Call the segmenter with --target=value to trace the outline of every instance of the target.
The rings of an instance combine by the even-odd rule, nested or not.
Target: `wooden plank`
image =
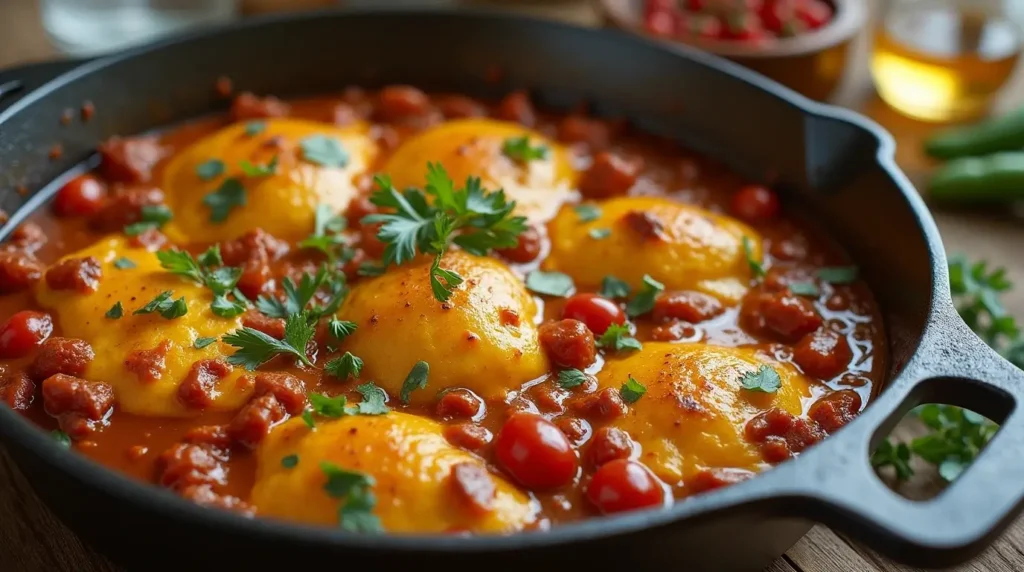
[[[786,554],[788,560],[801,572],[873,572],[882,570],[873,561],[866,558],[826,527],[818,525],[814,527],[803,539]]]
[[[769,566],[765,568],[763,572],[802,572],[793,566],[785,557],[778,559]]]

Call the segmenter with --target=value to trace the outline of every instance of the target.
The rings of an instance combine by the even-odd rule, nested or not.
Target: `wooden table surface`
[[[16,572],[112,572],[121,570],[83,543],[56,519],[31,491],[23,476],[0,446],[0,570]],[[982,258],[1008,269],[1010,279],[1023,285],[1005,299],[1012,314],[1024,316],[1024,261],[1017,250],[1024,242],[1024,224],[1016,217],[948,212],[934,212],[948,251],[965,253],[973,259]],[[899,116],[884,106],[875,95],[866,67],[867,38],[863,37],[844,89],[835,102],[862,111],[890,130],[898,141],[897,160],[913,181],[921,183],[931,166],[919,151],[921,140],[934,128]],[[766,572],[834,572],[909,571],[914,569],[899,565],[818,525],[782,558],[769,567]],[[0,69],[12,65],[51,58],[56,56],[39,24],[37,0],[0,0]],[[965,572],[1007,572],[1024,570],[1024,523],[1024,518],[1015,523],[1003,538],[974,561],[955,570]],[[597,19],[588,3],[560,1],[528,5],[524,10],[588,25],[596,24]],[[1024,103],[1024,72],[1007,89],[999,106],[1002,111]],[[937,485],[934,475],[925,475],[900,489],[909,496],[922,496]],[[913,425],[906,425],[897,431],[914,432]]]

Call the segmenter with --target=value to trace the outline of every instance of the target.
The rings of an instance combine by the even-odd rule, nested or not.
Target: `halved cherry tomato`
[[[45,313],[30,311],[22,311],[13,315],[0,329],[0,358],[8,359],[22,357],[49,337],[53,330],[52,318]]]
[[[780,202],[775,192],[761,185],[749,185],[739,190],[732,198],[731,209],[734,215],[748,222],[757,222],[769,220],[777,216],[780,210]]]
[[[636,461],[625,459],[616,459],[602,465],[594,474],[586,491],[587,499],[604,513],[615,513],[663,505],[666,499],[666,492],[660,480],[644,465]]]
[[[820,0],[807,0],[799,3],[795,10],[796,16],[806,24],[812,30],[822,27],[832,19],[832,9],[827,3]]]
[[[59,216],[87,216],[95,213],[102,207],[105,193],[103,186],[95,177],[87,174],[75,178],[68,182],[58,191],[53,204],[54,212]]]
[[[494,444],[494,452],[499,465],[507,471],[514,479],[527,488],[533,490],[549,490],[570,484],[576,476],[579,462],[577,453],[567,438],[555,425],[538,415],[526,412],[519,412],[510,416],[496,437]]]
[[[612,301],[593,293],[584,293],[573,296],[569,299],[563,309],[562,318],[577,320],[584,323],[594,334],[600,336],[613,324],[624,324],[626,320],[626,315],[618,305]]]

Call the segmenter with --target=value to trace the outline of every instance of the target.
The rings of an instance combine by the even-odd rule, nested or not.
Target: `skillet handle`
[[[0,112],[4,111],[25,95],[64,73],[73,69],[87,60],[79,59],[70,59],[29,64],[5,70],[0,70]]]
[[[794,496],[807,503],[797,503],[809,517],[837,529],[896,560],[920,567],[950,566],[970,559],[995,540],[1021,510],[1024,499],[1024,412],[1015,406],[1024,400],[1024,373],[992,350],[963,323],[947,297],[944,308],[937,311],[916,354],[891,387],[887,389],[857,419],[831,437],[837,444],[806,451],[800,471],[794,471]],[[899,496],[882,483],[869,464],[869,454],[912,407],[929,401],[966,407],[1001,424],[1000,430],[977,458],[942,494],[928,501],[912,501]]]

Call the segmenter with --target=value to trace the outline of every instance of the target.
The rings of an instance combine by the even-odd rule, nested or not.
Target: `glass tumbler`
[[[1021,9],[1020,0],[889,0],[875,31],[871,62],[872,72],[880,97],[899,112],[920,120],[939,122],[970,120],[985,114],[998,93],[1013,74],[1021,52],[1022,32],[1015,17]]]
[[[68,54],[79,56],[100,54],[151,41],[165,35],[201,25],[227,21],[237,14],[237,0],[39,0],[43,26],[56,46]]]

